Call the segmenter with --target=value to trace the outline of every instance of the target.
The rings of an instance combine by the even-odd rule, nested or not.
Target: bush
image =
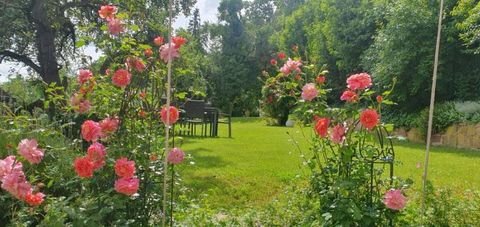
[[[480,102],[468,101],[464,101],[466,102],[455,102],[455,109],[463,115],[463,120],[467,122],[474,123],[480,123]]]
[[[426,206],[425,216],[422,217],[421,200],[421,196],[418,194],[415,202],[405,210],[406,215],[402,218],[398,224],[401,226],[477,226],[480,221],[480,191],[466,190],[460,193],[453,193],[452,190],[444,188],[435,189],[430,182],[427,186],[427,194],[425,208]]]
[[[463,114],[456,110],[454,102],[446,102],[435,105],[434,112],[432,130],[432,134],[438,133],[442,133],[450,126],[457,123],[461,122],[463,118]],[[420,114],[416,121],[416,125],[420,130],[423,136],[427,136],[429,108],[426,108],[420,112]]]

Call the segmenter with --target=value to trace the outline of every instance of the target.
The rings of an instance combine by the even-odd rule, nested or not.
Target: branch
[[[30,67],[39,74],[41,72],[41,68],[28,57],[27,56],[18,54],[7,50],[2,50],[4,51],[0,51],[0,64],[4,58],[7,57],[8,57],[17,61],[21,62]]]

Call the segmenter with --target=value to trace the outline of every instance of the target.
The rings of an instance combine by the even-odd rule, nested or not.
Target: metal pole
[[[437,32],[436,45],[434,61],[434,65],[432,82],[431,95],[429,111],[428,125],[427,136],[427,140],[425,156],[424,170],[423,177],[423,186],[422,207],[422,211],[425,215],[426,204],[425,204],[427,192],[427,177],[429,161],[429,154],[431,143],[432,128],[435,99],[436,85],[438,66],[440,46],[441,32],[442,23],[443,7],[444,0],[440,0],[440,7],[438,19],[438,25]]]

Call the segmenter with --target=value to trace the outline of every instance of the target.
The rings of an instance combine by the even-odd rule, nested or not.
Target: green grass
[[[231,208],[254,207],[265,205],[281,193],[285,187],[297,177],[308,176],[309,170],[302,165],[301,153],[296,147],[294,141],[298,142],[300,149],[304,152],[308,152],[308,141],[303,134],[308,138],[311,134],[311,130],[307,129],[266,126],[264,122],[257,118],[234,119],[233,127],[233,138],[228,138],[226,126],[220,126],[220,138],[185,138],[185,142],[182,147],[191,157],[190,161],[195,164],[181,166],[181,173],[187,186],[191,191],[187,194],[191,198],[205,198],[212,207],[221,208]],[[470,188],[480,188],[480,151],[463,150],[440,147],[434,147],[431,152],[430,160],[429,177],[437,187],[444,186],[460,190]],[[395,175],[406,178],[412,178],[415,182],[414,188],[417,190],[421,188],[421,178],[423,167],[417,169],[417,163],[423,163],[424,157],[424,145],[418,144],[400,143],[395,146],[397,165],[395,165]]]

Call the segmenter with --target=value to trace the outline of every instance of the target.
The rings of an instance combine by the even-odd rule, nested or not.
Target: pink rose
[[[93,78],[93,73],[89,70],[82,69],[80,70],[79,71],[78,78],[78,82],[81,84],[83,84],[88,81],[92,76]]]
[[[135,163],[134,161],[130,161],[126,158],[121,158],[117,160],[115,164],[115,172],[117,175],[118,176],[124,178],[130,178],[134,176],[135,174]]]
[[[279,52],[277,55],[278,58],[282,60],[286,58],[286,54],[283,52]]]
[[[301,95],[303,100],[308,101],[312,101],[318,95],[318,91],[313,83],[309,83],[305,85],[304,86],[302,89],[302,93]]]
[[[40,163],[43,158],[44,155],[43,150],[39,149],[37,141],[34,139],[22,139],[18,145],[18,151],[21,156],[25,158],[28,162],[32,164],[36,164]]]
[[[114,74],[112,77],[112,82],[115,86],[123,88],[130,84],[131,80],[131,75],[127,70],[123,69],[118,69]]]
[[[359,74],[355,74],[351,76],[347,79],[347,87],[352,90],[362,90],[367,88],[371,86],[372,85],[372,81],[370,75],[366,73],[361,73]]]
[[[137,71],[139,72],[143,72],[146,68],[146,66],[142,59],[135,57],[128,57],[126,61],[126,64],[129,70],[133,68]]]
[[[102,133],[103,136],[105,136],[114,132],[117,130],[120,122],[121,121],[117,118],[119,117],[109,117],[104,119],[99,123]]]
[[[379,122],[379,116],[376,111],[377,110],[371,109],[367,109],[363,111],[360,116],[360,122],[363,126],[369,130],[373,129]]]
[[[125,195],[130,196],[136,193],[138,193],[137,192],[139,188],[139,179],[135,178],[121,178],[117,180],[116,179],[114,187],[117,192]]]
[[[32,189],[31,185],[27,182],[24,174],[23,171],[14,171],[8,174],[3,178],[1,188],[2,188],[7,191],[16,198],[20,200],[23,200],[30,192],[31,194]]]
[[[277,60],[275,59],[271,59],[270,62],[271,65],[277,65]]]
[[[111,34],[115,36],[120,34],[120,33],[124,31],[123,22],[121,20],[114,18],[108,21],[108,29],[110,33]]]
[[[299,61],[296,61],[292,60],[289,58],[287,62],[281,67],[280,71],[285,75],[287,75],[291,73],[291,72],[300,73],[301,73],[300,65],[301,67],[302,65],[303,64]]]
[[[164,38],[159,36],[155,37],[153,41],[156,46],[161,46],[164,42]]]
[[[94,163],[87,157],[83,157],[75,159],[74,163],[74,167],[75,171],[79,177],[84,178],[89,178],[93,177],[94,169]]]
[[[345,133],[345,127],[342,126],[344,125],[338,124],[332,129],[331,134],[331,140],[335,143],[339,144],[343,142]]]
[[[321,137],[326,138],[328,134],[328,128],[330,120],[327,118],[320,118],[316,120],[316,123],[314,128],[316,133]]]
[[[97,170],[103,167],[105,163],[106,150],[104,146],[100,143],[96,142],[92,144],[91,144],[87,150],[87,155],[86,157],[92,161],[94,170]]]
[[[185,154],[184,153],[181,149],[177,148],[173,148],[169,153],[167,157],[167,159],[168,163],[176,165],[176,164],[180,164],[184,159]]]
[[[70,103],[72,107],[74,110],[75,111],[79,113],[84,113],[88,112],[91,108],[91,104],[89,100],[84,99],[82,95],[80,94],[74,94],[70,99]]]
[[[117,9],[115,6],[111,5],[103,5],[98,12],[100,17],[100,18],[105,19],[108,21],[114,18],[115,13],[116,15]]]
[[[385,193],[383,204],[384,203],[389,209],[395,210],[399,210],[403,209],[406,205],[406,197],[403,195],[401,190],[397,189],[391,189]]]
[[[345,102],[352,103],[358,101],[358,97],[356,93],[350,90],[347,90],[343,92],[340,98],[343,101],[347,101]]]
[[[16,157],[11,155],[2,160],[0,158],[0,181],[2,181],[5,176],[13,172],[22,172],[23,170],[23,166],[21,162],[16,161]]]
[[[96,122],[91,120],[87,120],[82,124],[81,129],[81,133],[84,140],[93,142],[97,141],[100,137],[102,133],[102,130],[99,124],[99,123]]]
[[[176,48],[174,43],[170,44],[165,44],[161,46],[159,50],[160,52],[160,58],[166,63],[168,63],[169,59],[169,52],[170,54],[170,60],[172,60],[172,62],[174,58],[178,58],[180,55],[178,49],[179,48]]]
[[[33,193],[29,193],[25,198],[25,202],[29,204],[31,206],[37,206],[41,205],[41,204],[44,200],[45,195],[42,193],[38,192],[34,194]]]
[[[183,37],[179,36],[175,36],[177,37],[172,37],[172,41],[175,45],[175,48],[179,49],[177,48],[179,48],[187,42],[187,40]]]
[[[162,122],[167,125],[171,125],[176,123],[178,121],[179,117],[179,113],[178,109],[173,106],[168,107],[170,108],[164,107],[162,108],[160,113]],[[168,116],[167,115],[167,111],[169,112]],[[166,118],[168,117],[168,119]]]

